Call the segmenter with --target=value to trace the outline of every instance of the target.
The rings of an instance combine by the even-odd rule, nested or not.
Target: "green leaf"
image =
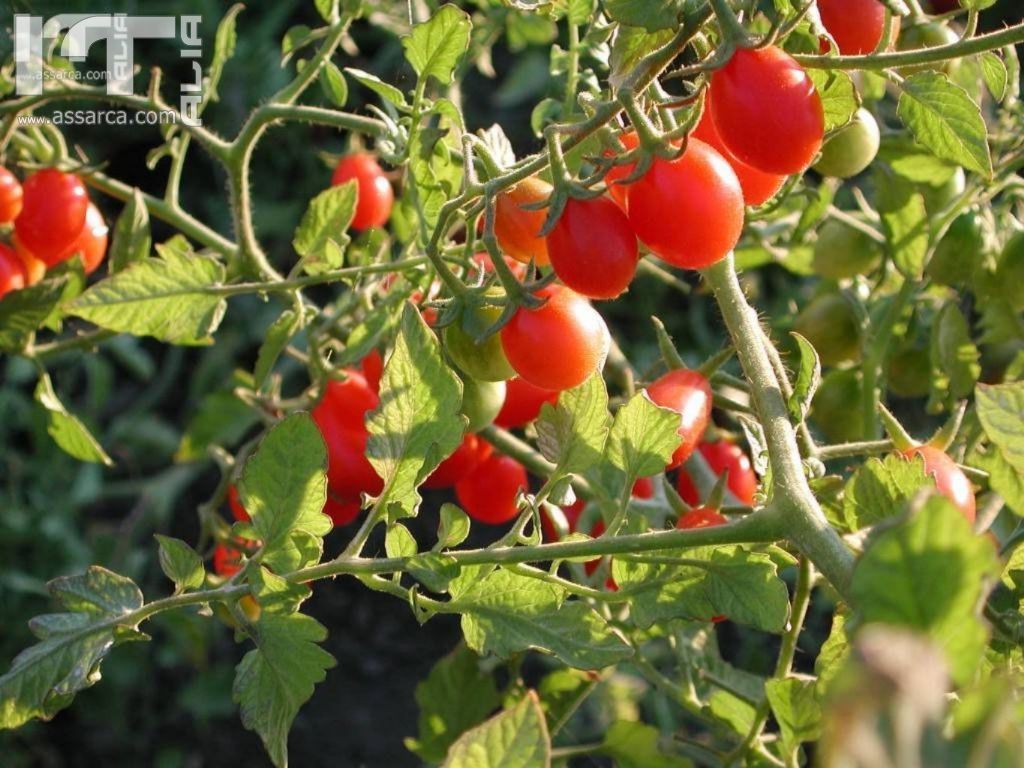
[[[397,523],[388,527],[385,538],[385,554],[390,558],[410,557],[416,554],[418,550],[417,543],[412,535],[405,526]]]
[[[990,488],[999,494],[1013,512],[1019,516],[1024,517],[1024,472],[1016,468],[1006,460],[996,447],[985,453],[978,451],[973,452],[969,459],[971,466],[975,466],[989,474],[988,480]]]
[[[819,695],[825,695],[832,680],[841,671],[850,651],[849,644],[849,638],[846,628],[846,612],[838,610],[833,614],[831,627],[829,635],[822,646],[814,665]]]
[[[43,373],[35,390],[35,400],[45,409],[47,421],[47,432],[61,449],[73,457],[82,461],[97,463],[113,466],[113,462],[87,428],[81,421],[67,410],[54,391],[51,380],[47,374]]]
[[[401,38],[406,57],[421,80],[432,76],[443,86],[452,82],[453,72],[468,49],[472,25],[469,15],[452,4],[445,4],[426,22],[414,25],[410,34]]]
[[[407,568],[409,574],[431,591],[438,593],[443,593],[447,591],[451,582],[459,576],[461,570],[458,562],[450,555],[432,552],[424,552],[413,556],[408,563]]]
[[[456,547],[466,539],[470,531],[470,519],[463,510],[451,503],[445,503],[441,505],[438,532],[438,541],[434,548],[434,551]]]
[[[304,270],[311,275],[342,267],[343,253],[350,239],[346,232],[354,215],[358,198],[357,181],[353,179],[342,184],[329,187],[311,200],[292,241],[294,249],[303,259]]]
[[[557,467],[554,476],[580,472],[597,463],[601,457],[609,434],[610,416],[608,410],[608,395],[602,376],[594,374],[578,387],[560,393],[556,406],[545,403],[536,424],[538,436],[537,444],[543,455]]]
[[[216,261],[197,255],[184,255],[172,250],[166,250],[163,258],[150,258],[132,263],[122,271],[94,285],[66,307],[69,312],[107,329],[142,336],[152,336],[164,342],[190,345],[212,343],[211,335],[221,323],[226,306],[225,298],[206,290],[223,284],[225,268]]]
[[[765,690],[774,716],[779,725],[783,743],[793,750],[800,743],[818,740],[821,734],[821,705],[816,694],[815,682],[814,678],[789,677],[782,679],[774,679],[767,681]]]
[[[308,588],[292,584],[264,569],[260,569],[254,583],[255,595],[262,609],[259,619],[249,634],[256,648],[248,652],[237,667],[232,696],[240,706],[241,719],[245,727],[258,733],[274,765],[280,768],[287,765],[287,734],[301,706],[311,697],[315,685],[323,680],[327,669],[336,665],[333,657],[316,644],[326,639],[327,633],[321,624],[311,617],[294,612],[299,601],[295,597],[295,590],[302,590],[308,596]]]
[[[502,712],[475,728],[466,732],[452,745],[442,768],[551,768],[551,745],[546,722],[535,692],[529,690],[526,695],[517,705]]]
[[[1004,460],[1020,472],[1024,472],[1024,427],[1021,416],[1024,412],[1024,381],[996,385],[979,384],[975,390],[978,415],[986,434],[999,451]]]
[[[628,26],[641,27],[651,32],[665,29],[674,29],[678,27],[686,4],[684,0],[607,0],[604,4],[605,10],[612,20]]]
[[[299,530],[318,540],[333,528],[330,518],[322,512],[326,499],[326,478],[327,452],[319,430],[310,417],[302,412],[284,419],[269,431],[246,462],[239,485],[241,501],[251,518],[254,529],[263,543],[264,558],[281,549],[290,550],[294,545],[289,535]]]
[[[373,74],[351,67],[346,67],[344,72],[361,84],[397,107],[405,107],[409,106],[404,94],[397,88],[383,81]]]
[[[35,285],[7,293],[0,301],[0,349],[11,352],[17,352],[24,348],[33,332],[39,329],[63,299],[64,293],[73,278],[69,273],[52,278],[48,277]]]
[[[821,381],[821,366],[818,355],[813,346],[807,339],[795,332],[790,332],[797,342],[800,356],[796,380],[793,386],[793,391],[787,402],[788,409],[791,417],[796,424],[802,423],[809,412],[814,395]]]
[[[287,30],[281,44],[281,57],[282,63],[286,62],[299,50],[315,42],[316,38],[314,30],[305,25],[295,25]]]
[[[858,530],[875,524],[903,513],[908,502],[924,488],[934,488],[934,480],[925,474],[923,461],[917,457],[912,460],[893,454],[881,459],[872,457],[858,469],[846,484],[843,499],[843,516],[851,530]]]
[[[348,101],[348,86],[343,74],[339,68],[331,61],[326,61],[318,77],[321,88],[326,98],[337,108],[343,108]]]
[[[431,332],[414,306],[407,304],[401,322],[401,330],[384,370],[381,385],[380,406],[369,416],[367,425],[370,433],[367,448],[367,458],[384,481],[384,488],[377,501],[392,522],[403,517],[416,516],[421,499],[417,491],[418,484],[437,467],[441,460],[451,454],[462,440],[465,420],[460,417],[461,383],[442,358],[436,336]]]
[[[693,765],[690,761],[664,752],[659,748],[662,740],[658,728],[639,722],[619,720],[612,724],[605,734],[600,751],[614,760],[617,768],[688,768]]]
[[[679,413],[655,405],[643,391],[642,392],[635,395],[616,412],[613,424],[610,432],[606,451],[608,460],[625,473],[631,484],[636,478],[650,476],[662,472],[669,462],[673,453],[680,444],[680,438],[677,432],[679,425]]]
[[[814,83],[823,104],[826,131],[832,131],[849,123],[860,106],[860,100],[853,82],[844,70],[807,69],[808,75]]]
[[[461,644],[457,649],[434,665],[427,679],[417,685],[414,698],[419,706],[418,739],[405,739],[405,746],[424,761],[435,764],[443,760],[451,745],[463,732],[485,720],[499,705],[501,701],[492,675],[482,670],[479,657]]]
[[[902,274],[910,279],[920,279],[927,261],[929,241],[929,220],[923,196],[908,181],[897,175],[880,175],[876,178],[880,184],[879,205],[888,247],[897,268]]]
[[[906,520],[874,537],[855,567],[850,587],[850,601],[862,623],[880,623],[903,626],[929,634],[946,653],[953,678],[961,683],[975,672],[987,640],[987,629],[978,616],[979,600],[988,580],[998,576],[998,563],[991,542],[975,535],[965,517],[944,497],[933,494]]]
[[[612,44],[609,62],[610,72],[608,78],[610,85],[615,89],[622,86],[629,74],[644,56],[666,44],[673,36],[673,25],[651,33],[639,26],[620,26]]]
[[[998,54],[993,51],[989,51],[980,55],[977,59],[981,68],[983,78],[987,88],[996,102],[1002,102],[1007,92],[1008,84],[1008,74],[1006,65]]]
[[[789,596],[785,584],[777,575],[777,567],[768,555],[747,551],[736,545],[688,549],[677,553],[669,552],[659,554],[678,559],[679,563],[647,562],[617,558],[613,560],[613,575],[621,590],[633,596],[632,617],[638,626],[645,628],[657,622],[678,618],[705,621],[724,615],[731,621],[778,634],[784,629],[789,610]]]
[[[580,601],[566,601],[565,591],[556,585],[499,568],[483,578],[475,578],[450,605],[451,610],[462,613],[462,628],[468,646],[479,653],[491,652],[503,657],[532,648],[552,654],[568,665],[583,669],[600,669],[628,657],[632,650],[591,607]]]
[[[318,12],[325,21],[332,22],[337,9],[338,0],[313,0]]]
[[[244,10],[244,5],[239,3],[232,6],[220,21],[215,36],[214,51],[207,77],[204,83],[203,102],[219,101],[218,87],[222,76],[224,65],[234,54],[237,40],[236,23],[237,16]]]
[[[902,92],[898,105],[898,114],[920,144],[932,151],[938,157],[951,161],[987,176],[992,176],[992,164],[987,135],[987,129],[979,107],[965,90],[949,81],[944,74],[933,72],[923,72],[907,78],[901,85]]]
[[[931,370],[931,392],[930,405],[941,403],[948,409],[955,407],[955,403],[971,393],[981,371],[980,354],[971,339],[968,324],[956,303],[951,301],[942,308],[932,326],[930,350]]]
[[[156,534],[155,537],[159,544],[159,562],[164,573],[175,585],[175,594],[202,586],[206,576],[202,559],[188,543],[176,538]]]
[[[130,264],[143,260],[150,255],[151,241],[149,215],[140,190],[135,188],[130,199],[126,203],[115,225],[108,259],[109,269],[111,274],[122,270]]]
[[[7,673],[0,677],[0,728],[15,728],[34,718],[48,720],[70,703],[76,693],[100,680],[99,666],[111,648],[123,639],[144,639],[145,635],[124,630],[134,630],[138,622],[128,620],[129,615],[143,606],[143,595],[131,580],[100,567],[92,566],[83,574],[56,579],[48,585],[52,595],[69,612],[43,615],[33,619],[28,625],[40,642],[18,654]]]

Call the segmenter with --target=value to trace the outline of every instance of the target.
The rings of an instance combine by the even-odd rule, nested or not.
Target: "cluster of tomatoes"
[[[520,307],[498,333],[480,337],[500,319],[501,307],[484,303],[465,307],[460,318],[443,329],[444,350],[463,381],[463,411],[469,426],[461,444],[422,484],[427,489],[452,489],[467,514],[479,523],[504,524],[518,516],[517,496],[529,487],[528,471],[517,461],[496,451],[478,432],[492,423],[506,429],[520,429],[536,419],[544,402],[555,403],[560,392],[578,385],[603,366],[611,340],[606,324],[589,301],[617,298],[630,286],[639,260],[638,240],[656,257],[676,267],[701,270],[722,260],[737,244],[744,224],[745,206],[760,206],[776,195],[790,175],[804,172],[822,151],[825,126],[823,104],[810,78],[795,60],[776,46],[736,51],[728,63],[711,76],[701,120],[676,159],[654,157],[647,171],[637,178],[633,164],[615,164],[606,175],[608,196],[569,200],[548,235],[541,236],[552,187],[537,177],[528,177],[496,197],[493,233],[511,268],[522,278],[525,264],[551,268],[560,281],[539,289],[540,307]],[[340,380],[331,380],[312,414],[328,449],[328,498],[324,511],[339,526],[358,517],[362,494],[379,494],[383,484],[366,457],[366,415],[378,405],[382,358],[375,351],[356,368],[343,369]],[[725,440],[703,441],[711,418],[712,391],[706,378],[694,370],[671,370],[645,388],[652,402],[679,413],[681,443],[665,470],[675,470],[697,450],[739,503],[752,506],[759,481],[743,449]],[[357,231],[385,225],[395,197],[386,175],[372,154],[360,152],[341,157],[331,178],[334,185],[356,180],[358,199],[351,226]],[[863,54],[878,48],[884,32],[885,8],[876,0],[852,0],[856,13],[842,0],[819,0],[820,17],[842,54]],[[965,476],[943,452],[921,445],[904,453],[922,457],[941,490],[973,519],[973,494]],[[695,484],[684,468],[676,476],[677,493],[693,509],[678,518],[677,528],[707,527],[728,522],[715,507],[704,506]],[[860,170],[821,153],[821,173],[850,176]],[[237,570],[237,552],[221,546],[214,568],[225,576]],[[578,530],[583,501],[562,509],[570,532]],[[633,489],[634,498],[650,498],[655,490],[651,478],[641,478]],[[236,520],[248,519],[233,487],[229,499]],[[626,152],[640,146],[636,132],[626,131],[620,138]],[[559,537],[551,520],[544,518],[545,540]],[[486,253],[473,257],[481,270],[493,269]],[[596,537],[605,529],[598,519],[587,532]],[[432,324],[437,315],[425,308],[424,317]],[[599,567],[597,560],[587,564],[588,573]]]
[[[19,289],[38,283],[49,269],[77,255],[81,258],[86,274],[96,271],[107,252],[108,228],[100,212],[89,199],[86,189],[78,177],[51,168],[38,171],[28,176],[22,184],[9,169],[0,167],[0,226],[14,226],[10,245],[0,242],[0,297]]]

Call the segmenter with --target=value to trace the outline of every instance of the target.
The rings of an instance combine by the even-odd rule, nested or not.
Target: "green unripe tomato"
[[[997,283],[1001,291],[1014,310],[1018,312],[1024,310],[1024,233],[1018,233],[1007,242],[1001,254],[997,265],[996,274]]]
[[[946,233],[937,245],[925,271],[932,281],[938,284],[953,287],[962,286],[970,282],[984,245],[980,224],[976,213],[969,212],[960,215],[950,226]]]
[[[862,384],[859,372],[853,369],[831,371],[823,379],[813,398],[810,415],[814,424],[830,443],[841,443],[862,440],[864,436],[864,422],[861,409],[857,406],[862,400]]]
[[[897,41],[897,51],[910,51],[952,44],[959,40],[957,33],[945,25],[937,22],[928,22],[904,28]],[[926,71],[940,71],[950,75],[959,67],[959,60],[955,59],[939,64],[925,64],[905,66],[897,69],[897,73],[903,77],[907,77]]]
[[[906,347],[894,351],[889,357],[887,363],[887,385],[892,394],[901,397],[922,397],[929,394],[931,387],[931,363],[929,350],[925,347]]]
[[[475,340],[477,335],[497,322],[502,312],[500,307],[479,306],[465,309],[460,319],[446,327],[444,331],[444,342],[448,354],[461,371],[478,380],[492,382],[504,381],[516,375],[508,360],[501,345],[500,334],[494,333],[478,344]]]
[[[794,320],[793,330],[805,337],[815,348],[823,365],[834,366],[844,362],[855,361],[860,358],[860,331],[854,309],[842,295],[837,293],[820,295],[809,303]]]
[[[866,233],[833,219],[826,222],[819,230],[813,253],[813,268],[815,273],[824,278],[838,280],[866,274],[874,270],[882,259],[882,246]]]
[[[506,385],[504,381],[495,382],[487,381],[480,381],[464,375],[463,380],[463,397],[461,411],[468,419],[468,431],[474,433],[479,431],[492,423],[504,404],[506,393]]]
[[[966,177],[962,168],[957,168],[947,181],[939,186],[921,185],[919,189],[923,197],[927,213],[932,216],[940,212],[966,191]]]
[[[877,122],[871,113],[862,108],[857,110],[851,122],[836,132],[823,146],[819,160],[813,167],[820,175],[845,179],[855,176],[867,168],[876,157],[880,144],[880,130]]]

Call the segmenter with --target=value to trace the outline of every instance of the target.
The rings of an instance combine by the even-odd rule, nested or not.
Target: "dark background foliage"
[[[78,463],[55,448],[33,404],[34,371],[25,360],[0,359],[0,664],[5,670],[18,650],[30,644],[27,618],[50,609],[45,582],[96,562],[135,578],[152,598],[170,591],[155,559],[154,532],[194,541],[198,529],[195,510],[216,486],[217,474],[211,462],[174,463],[182,430],[207,394],[229,388],[234,367],[251,369],[263,331],[276,315],[276,308],[247,297],[233,300],[214,348],[181,349],[127,337],[96,355],[74,354],[54,366],[54,379],[64,401],[87,422],[118,464],[112,469]],[[0,737],[0,763],[4,766],[183,766],[267,764],[257,737],[241,728],[230,694],[234,667],[243,652],[224,625],[191,615],[162,614],[150,626],[155,642],[120,648],[103,666],[104,679],[48,724],[33,723]],[[339,662],[298,717],[290,739],[293,766],[397,766],[418,764],[401,742],[416,731],[415,685],[461,637],[455,617],[440,617],[420,628],[405,604],[370,592],[352,579],[317,584],[307,610],[331,631],[325,647]],[[539,148],[529,128],[530,109],[551,87],[548,55],[554,29],[500,8],[490,16],[506,32],[492,50],[493,80],[471,68],[459,84],[470,130],[501,123],[521,155]],[[257,231],[277,267],[291,266],[290,236],[309,199],[329,183],[328,154],[345,151],[349,137],[326,128],[275,129],[252,165]],[[319,22],[310,0],[253,3],[240,17],[238,47],[220,88],[221,100],[207,113],[206,124],[230,136],[240,126],[248,111],[287,81],[288,72],[279,66],[280,39],[289,26]],[[639,278],[629,300],[602,308],[617,338],[640,369],[655,356],[648,317],[656,312],[694,361],[717,349],[722,334],[711,301],[682,302],[661,285]],[[111,175],[148,191],[161,192],[167,165],[146,169],[146,152],[160,142],[155,128],[73,128],[67,137]],[[207,0],[184,2],[31,2],[0,2],[0,58],[9,58],[12,12],[50,16],[58,12],[199,13],[208,57],[216,24],[228,4]],[[221,231],[230,231],[224,183],[213,163],[195,148],[186,167],[181,194],[186,207]],[[413,86],[394,35],[362,19],[351,30],[359,51],[343,64],[368,70],[405,89]],[[767,673],[776,639],[723,624],[717,630],[725,655],[742,667]],[[171,84],[184,73],[174,43],[156,42],[138,51],[138,64],[163,67]],[[782,308],[794,290],[791,276],[770,267],[758,273],[756,290]],[[983,17],[988,28],[1021,15],[1014,0],[1003,0]],[[437,497],[410,528],[425,539],[432,535]],[[811,625],[809,644],[820,641],[828,627],[823,615]],[[96,198],[109,221],[119,213],[119,202]],[[350,109],[370,95],[350,82]],[[157,225],[157,242],[173,233]],[[330,552],[346,534],[326,540]],[[392,11],[400,17],[407,5],[398,2]]]

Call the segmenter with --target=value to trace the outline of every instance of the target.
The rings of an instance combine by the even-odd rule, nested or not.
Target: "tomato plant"
[[[134,65],[113,82],[102,70],[117,41],[103,32],[120,15],[16,17],[19,41],[0,62],[0,262],[0,551],[3,555],[0,730],[2,764],[323,764],[494,766],[1017,765],[1024,732],[1019,669],[1024,600],[1024,234],[1023,12],[1011,2],[742,2],[738,0],[419,3],[300,0],[177,19],[178,42],[134,47]],[[86,26],[90,56],[72,56]]]

